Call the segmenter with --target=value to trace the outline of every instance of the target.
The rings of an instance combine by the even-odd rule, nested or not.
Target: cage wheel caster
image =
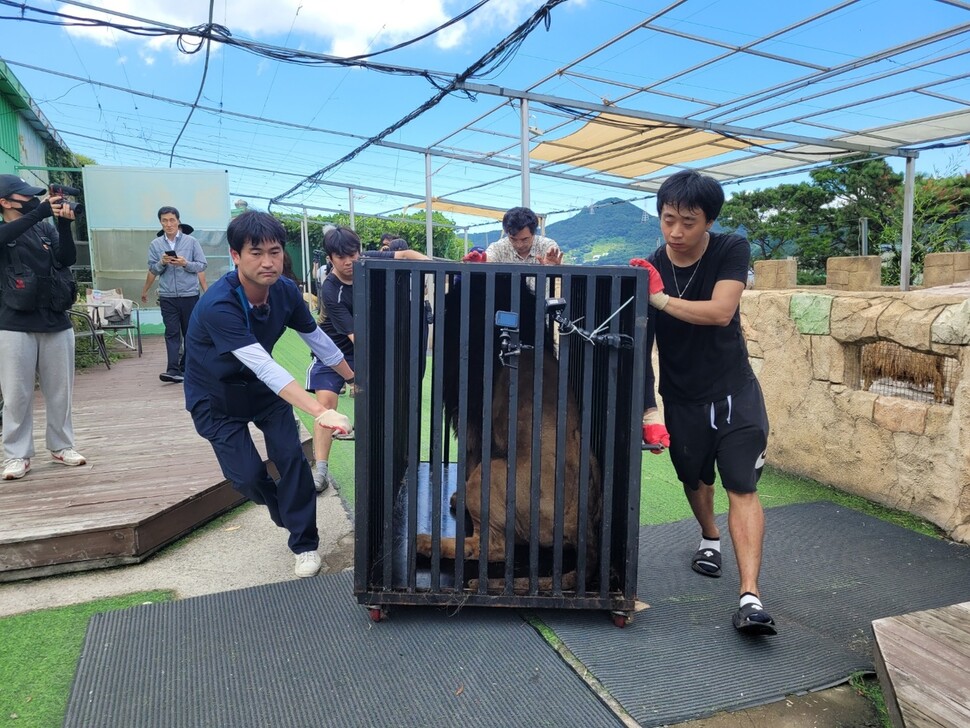
[[[630,618],[628,614],[624,612],[611,612],[611,617],[614,625],[619,628],[624,628],[630,620]]]
[[[386,618],[387,614],[383,608],[379,607],[368,607],[368,611],[371,621],[376,623],[382,621]]]

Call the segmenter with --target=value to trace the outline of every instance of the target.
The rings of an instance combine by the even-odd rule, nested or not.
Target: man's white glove
[[[353,431],[353,427],[348,417],[344,415],[336,410],[331,409],[325,411],[315,418],[315,424],[334,431],[335,434],[348,434]]]

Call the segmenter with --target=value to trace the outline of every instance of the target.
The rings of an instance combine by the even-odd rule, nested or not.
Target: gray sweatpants
[[[37,333],[0,330],[0,390],[3,394],[3,430],[2,435],[5,458],[29,458],[34,454],[32,409],[35,379],[39,381],[46,407],[46,448],[53,451],[75,446],[71,413],[75,360],[75,340],[73,328],[53,333]]]

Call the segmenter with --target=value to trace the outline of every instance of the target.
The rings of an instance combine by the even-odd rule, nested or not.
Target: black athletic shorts
[[[769,427],[763,396],[757,380],[753,379],[740,390],[726,399],[706,404],[664,404],[664,420],[671,439],[670,456],[680,481],[687,487],[696,490],[701,482],[709,485],[714,483],[716,466],[725,490],[741,493],[754,492],[764,464]]]

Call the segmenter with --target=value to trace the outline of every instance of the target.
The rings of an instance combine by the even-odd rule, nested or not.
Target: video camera
[[[81,194],[81,190],[73,187],[57,184],[53,184],[49,186],[49,194],[52,196],[77,196]],[[84,213],[84,204],[77,202],[64,200],[66,205],[73,211],[76,216]]]
[[[498,357],[502,365],[513,369],[517,368],[513,358],[518,356],[524,349],[532,349],[532,345],[522,344],[519,340],[519,314],[512,311],[497,310],[495,314],[495,325],[499,330],[499,352]]]

